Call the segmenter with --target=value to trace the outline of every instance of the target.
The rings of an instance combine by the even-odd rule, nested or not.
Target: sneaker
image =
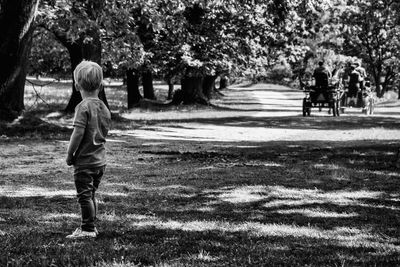
[[[97,236],[97,232],[96,228],[94,232],[90,232],[81,230],[81,228],[77,228],[73,233],[65,237],[70,239],[87,238],[94,238]]]

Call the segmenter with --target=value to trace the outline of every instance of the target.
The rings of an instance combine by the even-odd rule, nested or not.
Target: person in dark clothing
[[[318,98],[318,96],[322,93],[325,99],[328,99],[328,95],[327,92],[329,83],[329,79],[332,77],[331,73],[327,67],[325,66],[323,61],[321,61],[317,64],[319,65],[314,71],[313,78],[314,76],[315,82],[315,91],[314,98]]]
[[[359,91],[361,87],[360,88],[361,77],[360,73],[356,70],[356,66],[352,65],[351,68],[351,70],[349,76],[349,80],[347,96],[347,103],[354,106],[357,101],[357,96]]]

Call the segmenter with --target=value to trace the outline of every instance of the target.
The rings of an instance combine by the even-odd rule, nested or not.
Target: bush
[[[268,78],[273,81],[281,82],[284,80],[288,80],[292,78],[293,74],[292,70],[290,66],[287,62],[284,61],[276,65],[272,68],[268,74]]]

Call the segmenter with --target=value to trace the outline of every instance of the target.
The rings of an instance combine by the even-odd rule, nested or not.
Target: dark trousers
[[[100,167],[91,168],[85,169],[76,169],[74,172],[74,177],[78,200],[81,210],[82,221],[81,222],[81,230],[86,231],[93,232],[95,228],[95,223],[97,212],[97,204],[95,194],[105,170],[105,165]]]

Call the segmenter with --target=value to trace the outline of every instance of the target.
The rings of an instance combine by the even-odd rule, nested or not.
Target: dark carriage
[[[340,116],[341,106],[344,93],[343,85],[339,82],[334,83],[323,86],[309,85],[306,83],[301,83],[302,89],[306,96],[303,99],[302,112],[303,110],[303,116],[310,116],[312,108],[318,108],[320,112],[324,108],[328,108],[328,112],[331,112],[333,116]]]

